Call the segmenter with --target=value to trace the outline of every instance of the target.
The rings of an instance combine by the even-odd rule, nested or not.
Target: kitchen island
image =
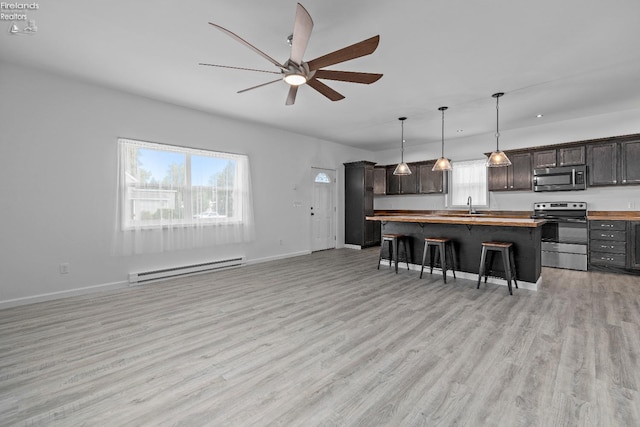
[[[420,269],[425,237],[447,237],[453,240],[457,256],[457,267],[456,274],[460,277],[476,280],[480,262],[482,242],[489,241],[503,241],[513,243],[518,284],[522,288],[536,290],[541,282],[541,226],[547,221],[522,217],[493,216],[489,214],[404,214],[376,214],[366,217],[367,221],[381,221],[382,233],[400,233],[410,237],[409,259],[414,269]],[[491,270],[502,272],[502,260],[496,255]],[[498,279],[491,282],[506,285],[506,280]]]

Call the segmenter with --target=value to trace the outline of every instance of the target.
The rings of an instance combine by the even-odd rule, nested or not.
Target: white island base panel
[[[542,284],[542,277],[539,277],[535,283],[517,280],[518,285],[518,289],[523,289],[537,291]],[[477,282],[478,277],[478,273],[473,273],[458,271],[456,271],[456,279],[465,279]],[[501,285],[506,287],[508,282],[503,278],[489,276],[487,279],[487,283]],[[442,270],[438,267],[433,267],[433,274],[435,277],[437,271],[437,275],[442,279]],[[409,269],[419,272],[422,266],[410,263],[409,264]],[[388,259],[383,259],[379,262],[381,267],[390,268]],[[406,269],[407,264],[401,261],[398,263],[398,269]],[[451,270],[447,270],[447,280],[454,280]],[[429,274],[429,267],[425,265],[425,270],[422,277]],[[483,278],[480,289],[482,289],[484,282]]]

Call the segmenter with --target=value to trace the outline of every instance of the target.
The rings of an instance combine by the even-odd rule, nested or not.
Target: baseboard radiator
[[[136,284],[154,280],[158,280],[167,278],[216,270],[225,268],[236,267],[244,265],[246,262],[244,257],[237,257],[209,262],[168,268],[142,272],[129,273],[129,284]]]

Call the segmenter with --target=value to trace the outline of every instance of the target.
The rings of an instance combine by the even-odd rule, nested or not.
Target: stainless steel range
[[[587,204],[583,202],[539,202],[534,204],[534,211],[532,218],[546,219],[547,223],[542,226],[542,266],[587,271],[587,249],[588,239],[587,216]]]

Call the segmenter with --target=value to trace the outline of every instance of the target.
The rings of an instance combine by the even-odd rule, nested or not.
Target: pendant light
[[[496,150],[492,152],[488,159],[486,163],[487,167],[500,167],[507,166],[511,165],[511,162],[504,152],[499,149],[499,135],[500,137],[499,128],[499,98],[505,94],[503,93],[496,93],[491,96],[496,98]]]
[[[404,151],[404,121],[408,118],[404,117],[400,117],[399,119],[401,122],[401,161],[396,167],[393,173],[395,175],[411,175],[412,173],[408,165],[404,161],[403,155]]]
[[[452,169],[451,163],[448,159],[444,157],[444,112],[449,108],[444,106],[437,109],[442,112],[442,137],[441,156],[436,162],[433,167],[431,171],[448,171]]]

